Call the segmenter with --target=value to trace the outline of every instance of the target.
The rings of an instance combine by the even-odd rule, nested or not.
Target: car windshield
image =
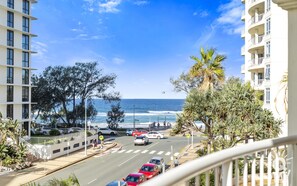
[[[145,137],[143,136],[137,136],[136,139],[143,139]]]
[[[148,166],[142,166],[141,169],[142,171],[151,172],[154,170],[154,167]]]
[[[134,176],[130,176],[130,175],[126,177],[125,181],[130,182],[138,182],[139,178],[139,177]]]
[[[149,163],[151,163],[159,165],[160,164],[160,160],[152,159],[151,159]]]

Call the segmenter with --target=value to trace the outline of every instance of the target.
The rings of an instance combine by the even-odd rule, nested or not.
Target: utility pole
[[[135,105],[133,105],[133,127],[135,131]]]

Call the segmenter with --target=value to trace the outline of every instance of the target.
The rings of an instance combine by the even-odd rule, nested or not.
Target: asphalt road
[[[134,146],[133,137],[117,137],[113,140],[123,145],[121,149],[112,149],[107,152],[103,155],[95,156],[84,161],[78,163],[56,172],[36,181],[36,183],[44,184],[47,181],[54,178],[61,179],[67,178],[71,174],[75,174],[79,181],[81,186],[103,186],[110,182],[114,180],[119,180],[127,176],[129,173],[138,172],[138,169],[145,163],[149,161],[152,157],[156,156],[160,156],[164,158],[166,164],[170,164],[171,155],[179,155],[179,153],[188,143],[188,139],[184,137],[170,137],[166,139],[150,139],[150,144],[146,146]],[[194,143],[198,143],[201,139],[195,136]],[[173,148],[173,153],[171,153],[171,145]]]

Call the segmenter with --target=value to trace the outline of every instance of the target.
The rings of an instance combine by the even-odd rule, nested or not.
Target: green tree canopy
[[[108,112],[107,115],[108,118],[106,120],[108,124],[109,128],[114,129],[118,128],[118,124],[124,122],[124,119],[125,115],[123,110],[121,110],[121,107],[119,102],[115,104],[112,104],[111,107],[111,111]]]

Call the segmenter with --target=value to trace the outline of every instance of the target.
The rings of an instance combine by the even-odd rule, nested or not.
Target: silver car
[[[135,147],[137,145],[147,145],[149,143],[149,139],[145,136],[137,136],[136,138],[135,136],[134,143]]]
[[[161,157],[154,157],[148,162],[151,163],[156,164],[158,167],[160,174],[162,171],[164,165],[165,167],[165,163],[163,158]]]

